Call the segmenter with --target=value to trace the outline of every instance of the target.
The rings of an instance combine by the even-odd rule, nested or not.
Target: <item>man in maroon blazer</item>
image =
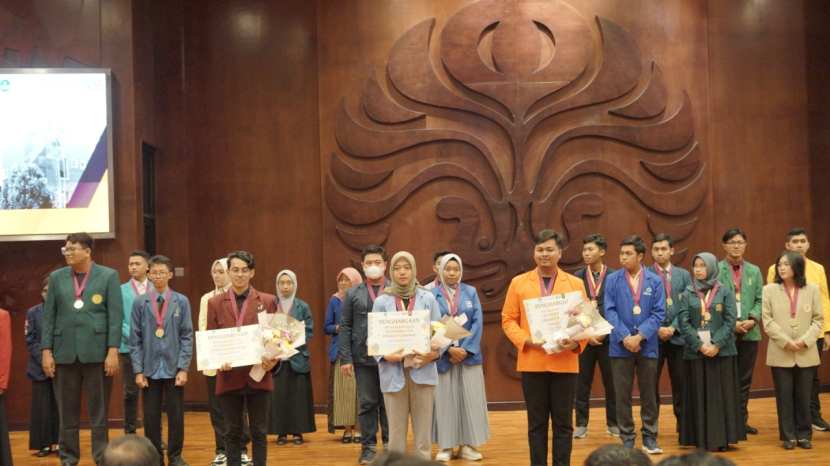
[[[269,409],[268,405],[273,387],[272,377],[267,375],[258,382],[248,376],[252,366],[234,367],[226,363],[217,375],[216,390],[226,422],[225,446],[228,466],[241,466],[241,460],[243,409],[246,404],[252,442],[253,466],[265,466],[267,458],[267,417]],[[257,313],[264,311],[271,314],[276,312],[276,296],[256,291],[249,283],[254,274],[255,261],[252,255],[244,251],[237,251],[228,256],[228,271],[232,286],[227,292],[215,296],[208,301],[207,330],[237,327],[258,324]],[[262,365],[265,370],[269,371],[275,367],[277,361],[263,357]]]

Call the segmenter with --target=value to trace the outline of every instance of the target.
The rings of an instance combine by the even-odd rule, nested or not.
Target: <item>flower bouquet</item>
[[[466,314],[462,314],[453,318],[448,315],[444,316],[440,321],[430,321],[430,349],[434,350],[446,347],[454,342],[473,334],[462,326],[468,321]],[[411,354],[405,357],[404,362],[404,367],[417,368],[421,366],[414,361],[415,355]]]
[[[600,314],[598,310],[589,302],[583,301],[571,309],[560,314],[560,329],[546,339],[546,343],[542,346],[549,354],[562,352],[563,350],[558,342],[564,339],[579,340],[610,334],[613,328]]]
[[[259,324],[257,335],[261,340],[262,344],[259,356],[274,359],[286,360],[300,351],[296,348],[303,346],[306,342],[305,331],[305,323],[283,313],[269,314],[262,312],[258,314]],[[255,364],[249,373],[251,378],[258,382],[262,379],[267,371],[259,364]]]

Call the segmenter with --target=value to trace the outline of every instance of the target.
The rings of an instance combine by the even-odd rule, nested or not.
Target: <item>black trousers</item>
[[[579,355],[579,372],[576,391],[576,399],[575,406],[577,427],[586,427],[589,421],[590,403],[590,395],[595,373],[595,366],[599,365],[600,372],[605,392],[605,401],[606,423],[608,427],[617,427],[616,408],[616,396],[613,384],[613,377],[609,352],[609,338],[605,338],[598,346],[587,345]]]
[[[30,414],[29,445],[29,450],[38,450],[50,447],[59,443],[60,426],[59,412],[53,386],[53,379],[48,378],[43,381],[33,381],[32,388],[32,394]]]
[[[656,403],[656,389],[657,359],[644,357],[639,352],[628,357],[622,358],[615,357],[611,358],[614,377],[614,383],[617,396],[617,418],[620,431],[620,439],[627,440],[636,438],[635,427],[632,411],[632,395],[635,373],[638,380],[638,386],[640,393],[642,430],[642,436],[656,438],[659,412]]]
[[[12,466],[12,459],[8,425],[7,422],[6,395],[2,394],[0,397],[0,466]]]
[[[144,429],[146,437],[151,441],[161,457],[163,458],[163,452],[161,447],[162,439],[162,402],[166,400],[166,408],[168,416],[168,437],[167,456],[171,463],[180,458],[183,449],[184,429],[184,414],[183,387],[175,387],[175,379],[148,379],[148,387],[143,388],[143,401],[145,425]]]
[[[247,387],[240,390],[219,395],[221,405],[227,428],[224,440],[228,466],[241,466],[241,458],[243,442],[243,419],[245,415],[244,409],[247,405],[247,414],[252,442],[253,466],[265,466],[267,459],[267,419],[271,394],[268,390],[254,390]]]
[[[822,419],[821,406],[819,398],[820,386],[820,382],[818,376],[818,371],[815,370],[811,384],[810,399],[810,411],[812,424],[816,424]],[[820,358],[821,360],[823,345],[823,337],[820,337],[815,345],[817,349]]]
[[[96,463],[100,463],[102,453],[108,442],[108,431],[107,426],[108,410],[113,378],[105,375],[104,363],[82,363],[77,360],[71,364],[56,364],[54,387],[60,414],[60,453],[61,463],[77,464],[80,460],[79,431],[79,420],[82,389],[84,393],[90,421],[93,459]]]
[[[552,453],[554,466],[566,466],[570,464],[573,438],[572,401],[575,396],[578,374],[570,373],[540,372],[522,372],[522,388],[527,408],[528,430],[528,439],[531,465],[547,465],[548,449],[548,427],[550,421],[553,430]]]
[[[139,387],[135,382],[135,376],[132,365],[130,353],[119,353],[120,364],[121,368],[121,376],[123,391],[123,411],[124,431],[127,435],[136,433],[137,426],[138,410]]]
[[[656,402],[658,413],[661,403],[659,385],[660,378],[662,374],[664,364],[667,363],[672,395],[673,412],[676,419],[676,425],[680,426],[683,403],[684,362],[683,357],[684,346],[675,345],[668,341],[659,344],[659,352],[657,362],[657,369],[655,379],[655,388]]]
[[[802,368],[796,366],[787,368],[779,367],[771,367],[774,385],[779,428],[779,439],[783,441],[811,439],[812,435],[810,412],[810,396],[811,382],[817,370],[817,366]]]
[[[216,376],[206,376],[210,419],[213,428],[215,439],[215,455],[226,454],[224,438],[227,430],[224,416],[221,407],[220,396],[215,394],[216,380]],[[246,454],[248,453],[247,445],[250,443],[251,439],[247,416],[247,408],[243,411],[242,442],[241,453]]]
[[[737,363],[741,402],[742,416],[745,426],[748,422],[748,404],[750,393],[750,389],[758,351],[759,341],[744,341],[740,338],[736,341],[737,357]]]
[[[374,365],[355,365],[354,369],[360,405],[358,416],[358,422],[360,426],[362,439],[362,447],[376,451],[378,424],[380,424],[382,443],[388,444],[389,430],[384,399],[380,387],[378,367]]]

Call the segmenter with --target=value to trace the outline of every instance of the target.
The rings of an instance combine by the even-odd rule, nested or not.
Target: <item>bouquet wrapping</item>
[[[261,340],[260,356],[272,359],[286,360],[300,351],[296,349],[306,344],[305,329],[305,323],[283,313],[269,314],[261,311],[258,315],[259,327],[256,334]],[[261,381],[267,371],[259,364],[255,364],[248,375],[257,382]]]

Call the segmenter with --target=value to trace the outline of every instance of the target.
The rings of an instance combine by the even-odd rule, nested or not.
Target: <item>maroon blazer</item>
[[[234,367],[229,371],[217,371],[216,391],[217,395],[240,389],[246,385],[252,388],[269,391],[273,390],[273,384],[272,377],[268,374],[259,382],[254,381],[248,374],[252,366]],[[227,292],[212,297],[208,302],[207,330],[211,330],[236,327],[236,322],[231,302],[234,298],[232,286]],[[276,296],[264,293],[260,293],[251,286],[247,311],[243,319],[242,325],[254,325],[258,323],[257,313],[263,310],[272,314],[277,312]]]

